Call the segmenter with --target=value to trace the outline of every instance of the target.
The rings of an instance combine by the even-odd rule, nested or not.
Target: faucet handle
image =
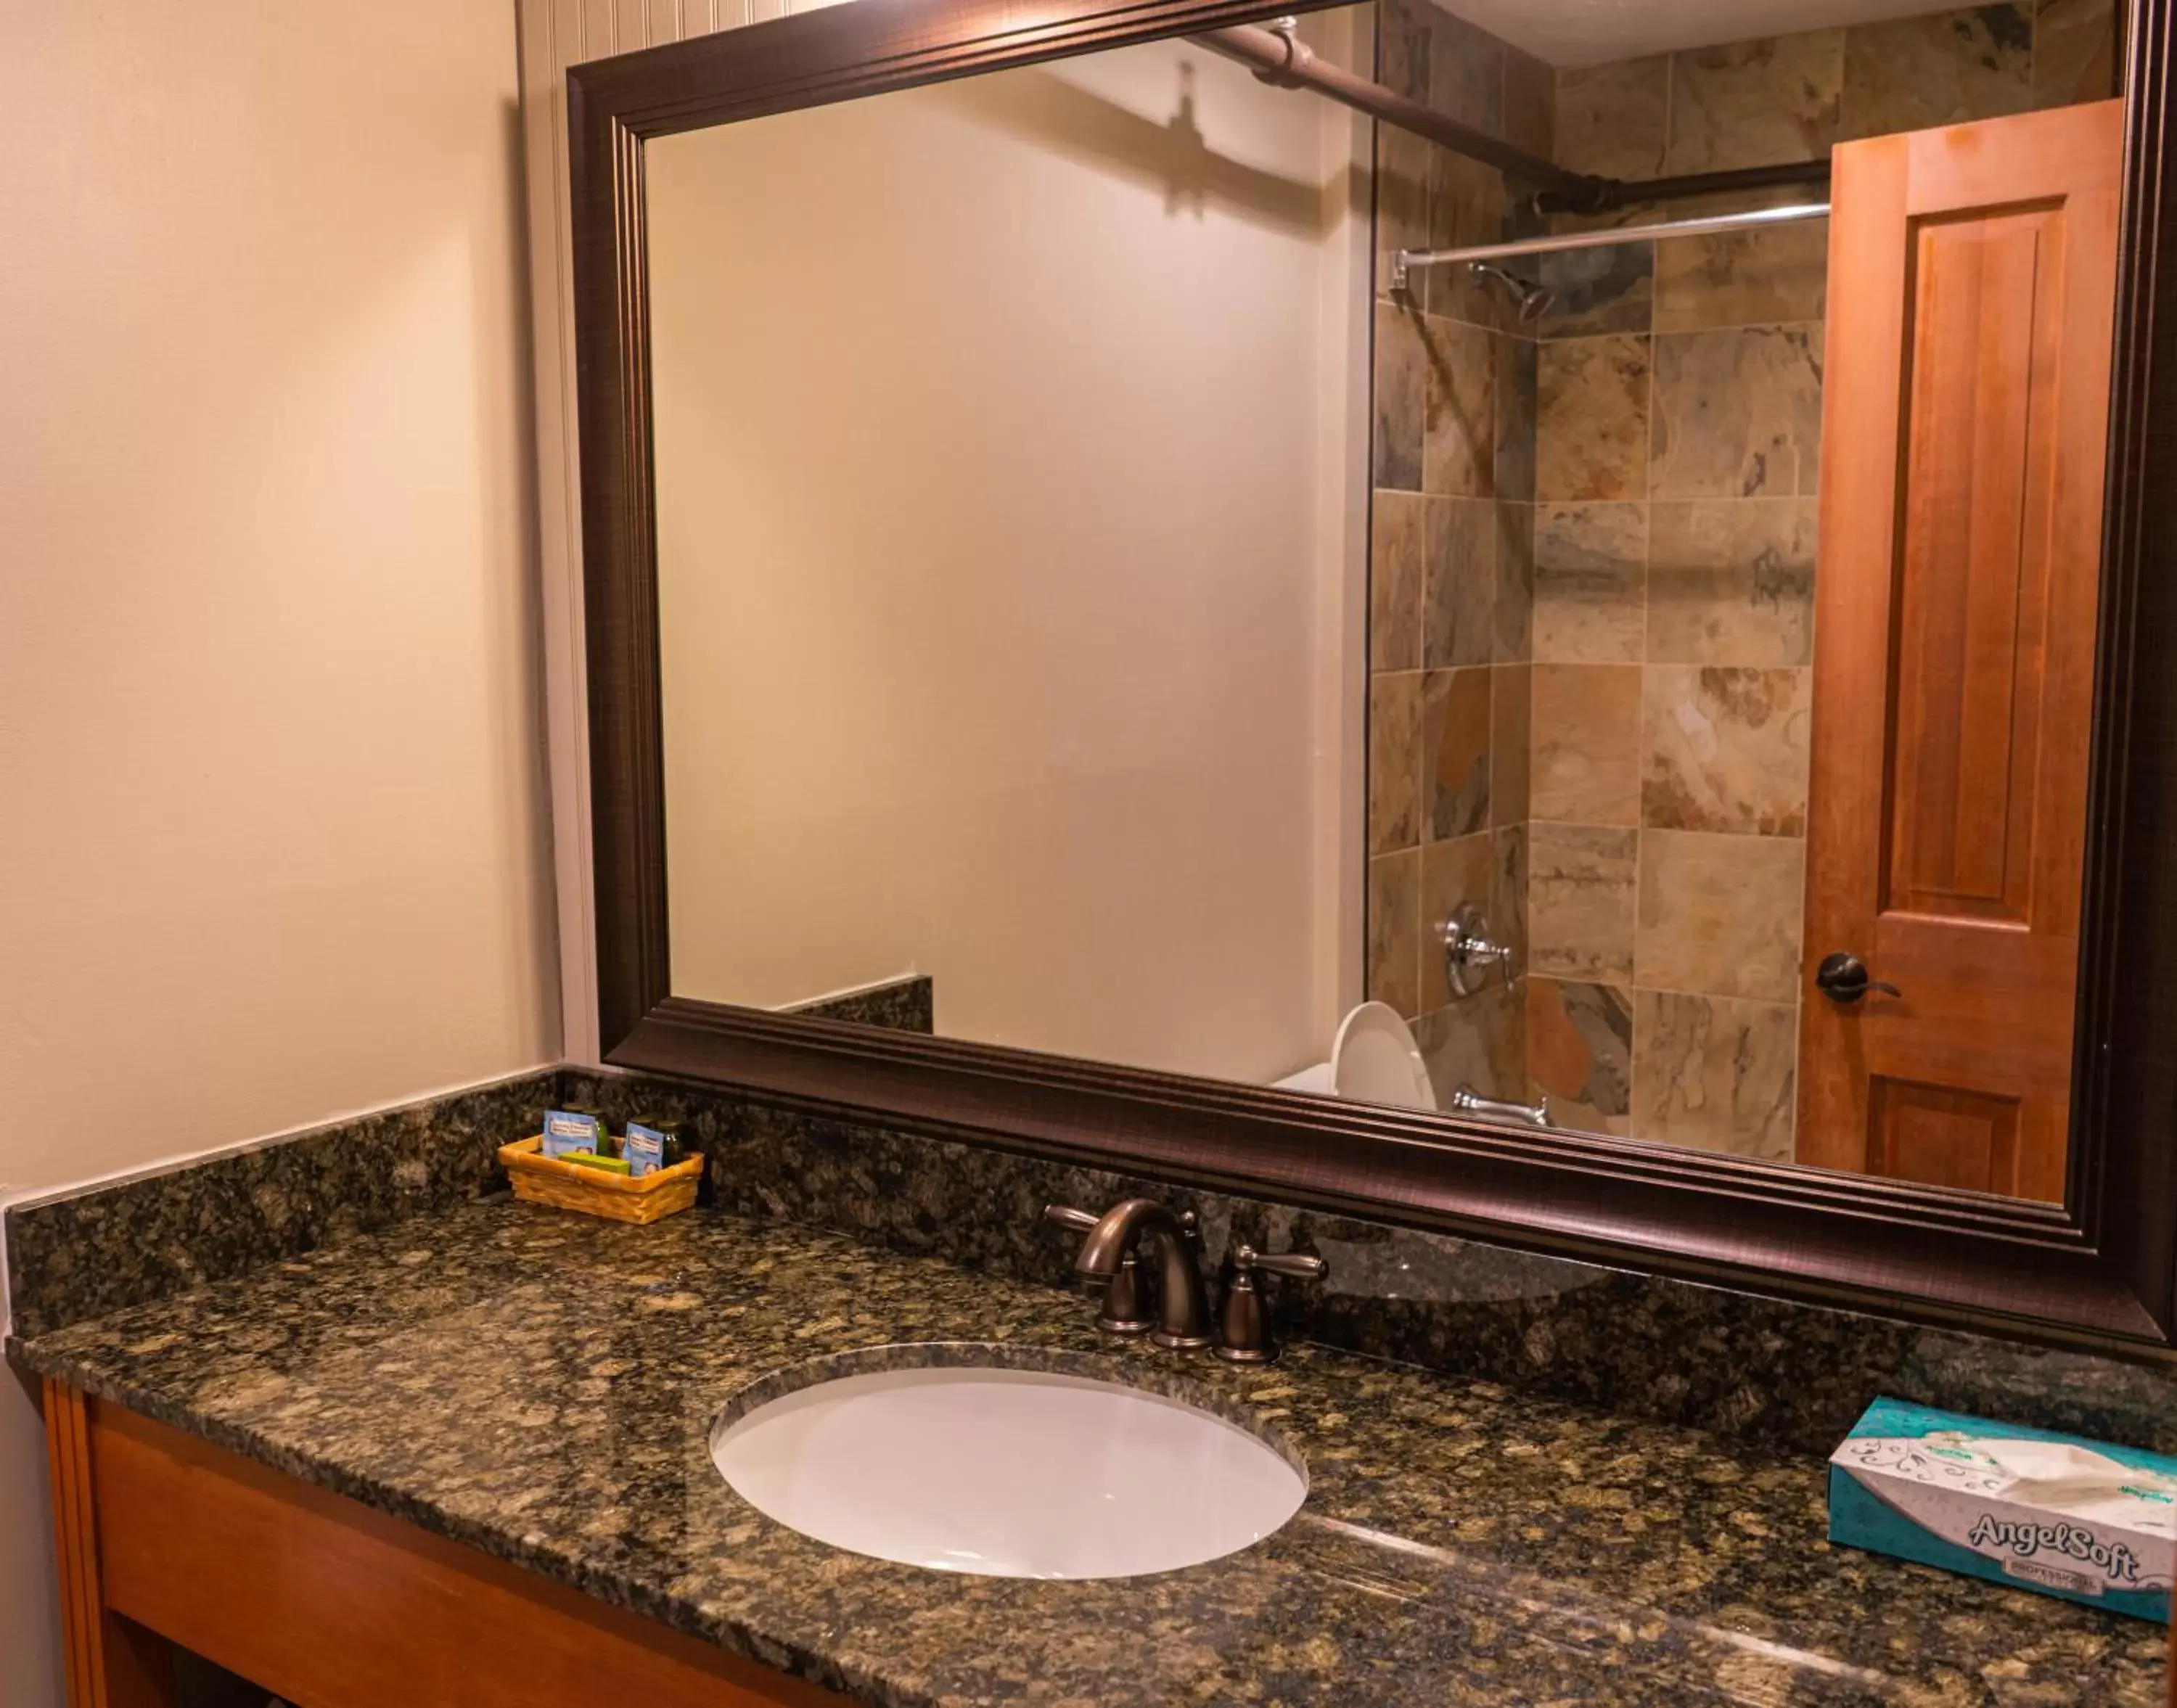
[[[1149,1332],[1156,1324],[1148,1313],[1141,1273],[1136,1255],[1130,1252],[1122,1258],[1118,1271],[1105,1285],[1097,1319],[1097,1326],[1108,1333],[1130,1336]]]
[[[1307,1253],[1264,1254],[1241,1242],[1233,1251],[1234,1274],[1224,1305],[1220,1344],[1215,1349],[1218,1357],[1234,1363],[1261,1365],[1275,1361],[1279,1351],[1271,1334],[1269,1316],[1255,1280],[1257,1271],[1317,1280],[1328,1277],[1328,1265],[1321,1258]]]
[[[1129,1335],[1146,1333],[1155,1325],[1145,1312],[1139,1269],[1135,1254],[1129,1251],[1121,1257],[1119,1269],[1105,1285],[1097,1324],[1108,1332]],[[1064,1205],[1049,1203],[1043,1211],[1043,1220],[1086,1233],[1094,1229],[1101,1220],[1092,1213]]]
[[[1265,1272],[1311,1280],[1319,1280],[1327,1277],[1328,1265],[1321,1257],[1297,1252],[1275,1255],[1256,1253],[1250,1246],[1241,1245],[1235,1254],[1236,1264],[1244,1262],[1245,1267]]]

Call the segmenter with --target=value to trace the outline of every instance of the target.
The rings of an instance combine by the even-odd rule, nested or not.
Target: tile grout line
[[[1641,471],[1640,549],[1640,715],[1636,720],[1636,788],[1645,767],[1645,709],[1647,698],[1652,564],[1653,513],[1657,406],[1656,322],[1658,295],[1656,281],[1661,246],[1652,241],[1648,244],[1650,284],[1647,321],[1644,451]],[[1636,1130],[1641,1124],[1643,1076],[1637,1001],[1629,999],[1627,1022],[1627,1119],[1629,1130]],[[1644,827],[1635,826],[1633,851],[1634,927],[1629,959],[1634,980],[1638,980],[1642,876],[1645,870]],[[1667,57],[1664,72],[1664,170],[1668,172],[1675,145],[1673,111],[1678,54]]]

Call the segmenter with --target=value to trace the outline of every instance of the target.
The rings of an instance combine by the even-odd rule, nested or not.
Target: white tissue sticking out
[[[2131,1468],[2103,1454],[2072,1443],[2005,1438],[1978,1438],[1960,1431],[1937,1431],[1919,1438],[1867,1438],[1847,1443],[1861,1464],[1901,1472],[1919,1481],[2082,1519],[2110,1521],[2177,1538],[2177,1481],[2151,1470]]]
[[[2177,1514],[2177,1506],[2163,1506],[2163,1503],[2177,1503],[2177,1480],[2143,1469],[2133,1469],[2099,1452],[2065,1443],[2000,1439],[1981,1442],[1981,1450],[2011,1477],[2005,1492],[2014,1498],[2067,1511],[2080,1503],[2103,1503],[2114,1499],[2145,1504],[2167,1519]]]

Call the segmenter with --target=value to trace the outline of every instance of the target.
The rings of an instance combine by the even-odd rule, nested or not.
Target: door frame
[[[568,72],[599,1045],[606,1061],[723,1088],[773,1105],[1081,1162],[1105,1169],[1792,1296],[2177,1362],[2177,212],[2169,167],[2171,8],[2126,0],[2126,152],[2069,1172],[2065,1203],[2046,1205],[1585,1135],[1534,1133],[1449,1114],[1378,1109],[1289,1092],[676,998],[670,985],[656,593],[642,156],[649,138],[1305,9],[1248,0],[865,0],[585,64]]]

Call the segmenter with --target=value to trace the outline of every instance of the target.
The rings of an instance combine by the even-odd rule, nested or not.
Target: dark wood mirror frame
[[[1580,1134],[1537,1135],[1465,1120],[698,1001],[670,992],[647,311],[644,146],[649,138],[1294,11],[1242,0],[861,1],[578,67],[569,73],[597,961],[601,1045],[606,1061],[732,1089],[769,1102],[1285,1202],[1776,1293],[2152,1356],[2177,1346],[2177,247],[2169,170],[2170,8],[2158,0],[2128,0],[2126,164],[2071,1152],[2064,1206],[2005,1199]]]

